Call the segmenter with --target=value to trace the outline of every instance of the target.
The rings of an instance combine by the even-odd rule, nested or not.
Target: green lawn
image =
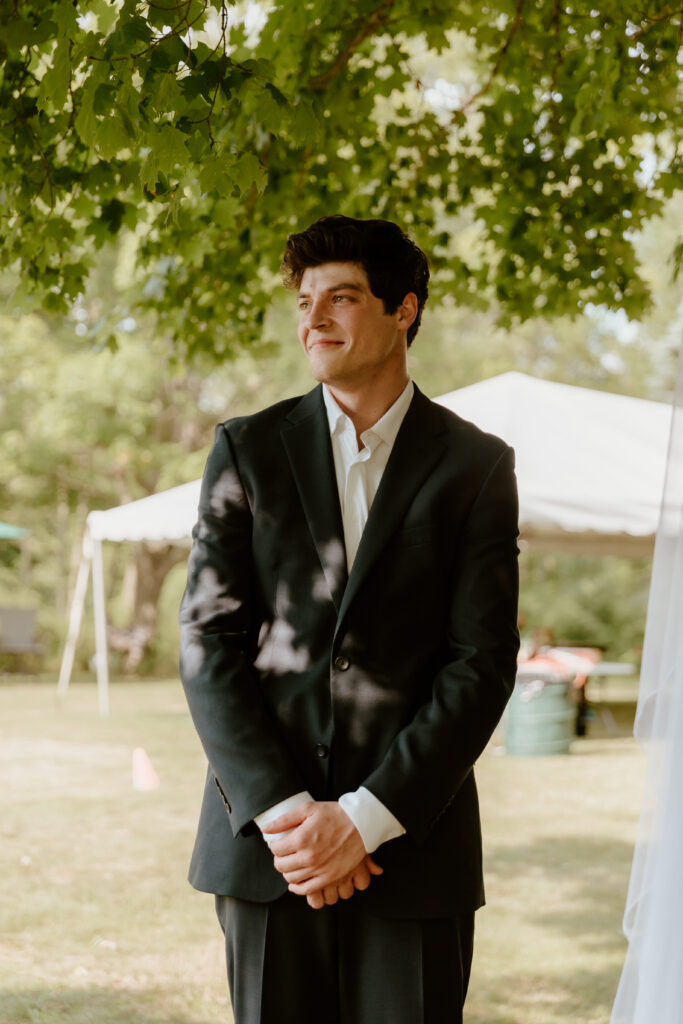
[[[210,897],[194,893],[184,881],[204,775],[204,758],[188,718],[179,682],[116,683],[112,688],[112,715],[107,721],[97,717],[95,686],[75,683],[60,709],[53,684],[10,681],[6,676],[0,685],[0,1016],[1,1024],[218,1024],[231,1019],[225,984],[222,946]],[[631,703],[616,708],[625,735],[609,738],[600,719],[592,721],[589,738],[576,742],[569,757],[515,759],[487,752],[479,765],[489,903],[477,916],[475,963],[466,1017],[469,1024],[606,1024],[625,949],[620,924],[635,834],[644,762],[627,729]],[[132,750],[144,746],[161,780],[159,790],[135,793],[131,783]]]

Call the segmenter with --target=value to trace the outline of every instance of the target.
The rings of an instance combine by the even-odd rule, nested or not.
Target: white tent
[[[148,541],[162,543],[189,543],[191,530],[196,521],[201,481],[196,480],[106,511],[92,511],[87,518],[88,531],[93,540],[130,541]]]
[[[672,407],[666,404],[550,382],[511,372],[440,396],[436,401],[508,442],[515,449],[520,500],[521,537],[533,546],[583,553],[635,555],[650,554],[659,518]],[[81,566],[79,571],[59,683],[60,693],[68,687],[82,615],[90,567],[92,563],[96,638],[96,659],[100,712],[108,713],[108,673],[101,545],[104,540],[188,543],[197,512],[200,481],[194,481],[113,509],[88,514]]]
[[[68,633],[59,676],[58,691],[60,695],[66,692],[70,681],[75,653],[81,626],[90,569],[92,565],[96,651],[95,658],[100,714],[107,715],[109,711],[108,676],[108,657],[102,552],[102,541],[144,541],[148,543],[173,543],[189,545],[191,531],[197,516],[201,479],[104,511],[93,511],[88,514],[82,546],[82,554],[71,607]]]
[[[520,525],[522,537],[536,548],[543,547],[574,552],[633,556],[652,553],[662,496],[672,410],[671,405],[546,381],[512,371],[446,394],[435,400],[488,431],[501,437],[514,447],[520,500]]]

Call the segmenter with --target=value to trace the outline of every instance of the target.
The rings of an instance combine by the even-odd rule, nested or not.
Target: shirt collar
[[[365,443],[366,435],[373,434],[392,448],[414,393],[414,384],[410,379],[405,388],[392,405],[374,425],[362,433],[361,438]],[[345,428],[351,421],[339,406],[325,384],[323,384],[323,396],[331,435]],[[375,445],[368,445],[371,449]]]
[[[327,385],[323,384],[322,390],[331,435],[333,435],[339,430],[343,429],[350,420],[339,406],[329,390]]]
[[[388,410],[366,433],[372,432],[390,447],[393,447],[398,433],[414,394],[414,384],[410,379],[404,390]]]

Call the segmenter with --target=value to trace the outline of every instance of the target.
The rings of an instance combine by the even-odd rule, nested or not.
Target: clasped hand
[[[355,891],[368,889],[372,875],[380,875],[383,870],[366,852],[361,836],[349,817],[337,802],[307,801],[292,811],[280,816],[263,829],[264,833],[288,832],[284,836],[272,842],[270,848],[274,856],[274,865],[288,883],[289,891],[305,896],[310,906],[317,909],[351,897]]]

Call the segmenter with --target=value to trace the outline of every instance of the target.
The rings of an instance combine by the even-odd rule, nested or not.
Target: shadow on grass
[[[0,993],[0,1021],[4,1024],[87,1024],[197,1024],[197,1015],[187,1016],[184,1012],[164,1009],[164,996],[157,991],[141,991],[122,988],[110,989],[92,987],[88,988],[34,989],[22,991]],[[230,1013],[226,1006],[225,1020],[232,1020]]]
[[[468,1024],[527,1024],[531,1020],[545,1024],[566,1024],[571,1021],[581,1024],[588,1021],[607,1024],[616,990],[618,976],[614,971],[584,970],[572,971],[571,976],[560,976],[556,973],[539,971],[511,972],[501,971],[497,977],[495,993],[482,989],[480,985],[465,1005],[465,1019]]]
[[[529,921],[555,931],[560,931],[585,947],[617,950],[624,946],[621,924],[633,854],[632,843],[602,836],[572,834],[540,837],[532,842],[512,847],[502,846],[489,848],[487,852],[487,869],[496,874],[503,884],[517,885],[530,875],[540,878],[558,892],[558,897],[536,905],[526,916]]]
[[[512,897],[523,926],[532,925],[538,932],[527,961],[513,970],[502,959],[493,975],[478,975],[465,1016],[468,1024],[564,1024],[573,1021],[594,1024],[607,1024],[627,946],[621,926],[633,850],[631,843],[601,836],[557,834],[510,846],[487,846],[486,868],[498,901]],[[563,936],[568,958],[566,968],[558,961],[556,936]]]

